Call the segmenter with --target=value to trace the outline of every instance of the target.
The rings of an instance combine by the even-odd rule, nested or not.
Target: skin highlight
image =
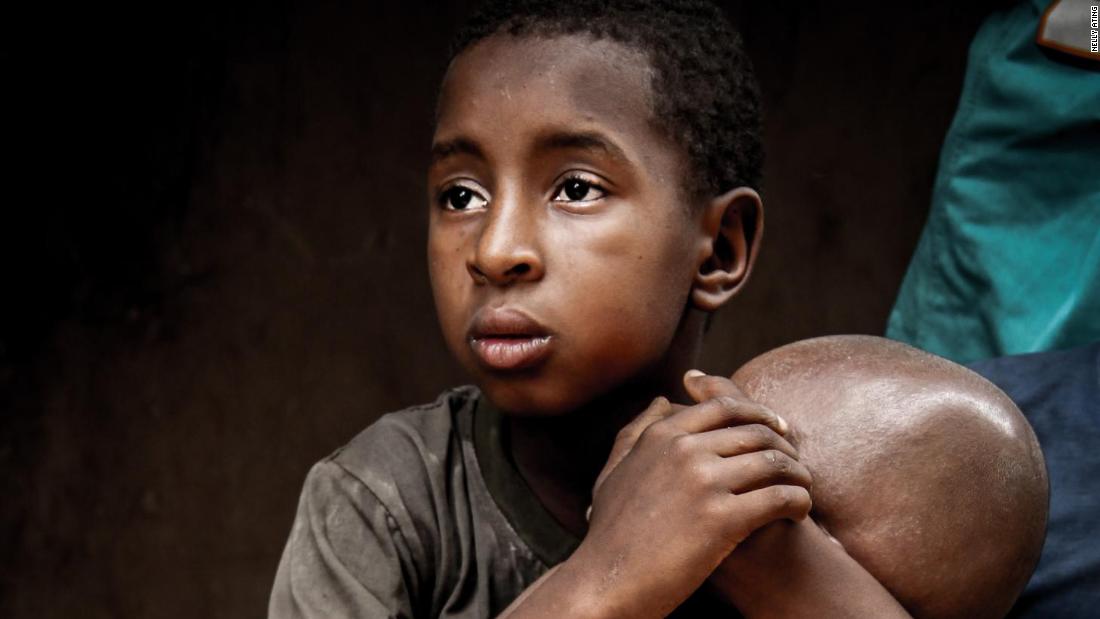
[[[781,414],[793,425],[790,440],[799,449],[800,460],[814,472],[814,517],[916,617],[970,618],[1003,617],[1026,584],[1038,560],[1045,534],[1049,489],[1044,460],[1033,430],[1011,400],[992,384],[966,368],[898,342],[867,336],[833,336],[797,342],[763,354],[740,368],[732,379],[748,396]],[[752,549],[750,543],[734,552],[752,560],[762,580],[769,577],[759,556],[765,549]]]

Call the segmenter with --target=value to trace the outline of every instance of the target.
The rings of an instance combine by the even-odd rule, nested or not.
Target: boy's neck
[[[610,453],[610,449],[619,430],[647,408],[654,398],[661,395],[676,403],[693,404],[683,385],[683,373],[697,366],[699,354],[702,349],[705,313],[689,307],[685,310],[669,348],[661,362],[642,374],[565,415],[546,418],[506,416],[507,448],[520,473],[545,509],[568,531],[581,538],[587,530],[585,513],[591,502],[592,488]]]
[[[615,438],[620,429],[644,411],[656,396],[662,395],[675,402],[688,404],[692,402],[682,385],[682,375],[695,363],[695,354],[665,364],[663,368],[631,382],[565,415],[547,418],[506,416],[507,443],[509,452],[521,475],[544,506],[564,528],[578,537],[582,537],[588,528],[585,513],[591,502],[591,491],[596,479],[606,462]]]

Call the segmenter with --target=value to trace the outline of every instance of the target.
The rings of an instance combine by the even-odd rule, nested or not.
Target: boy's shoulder
[[[463,385],[445,390],[432,402],[384,414],[346,444],[315,464],[307,475],[294,524],[279,569],[271,600],[272,616],[299,616],[291,608],[306,607],[324,609],[317,616],[446,616],[460,618],[495,616],[548,568],[496,506],[483,477],[474,444],[474,417],[487,418],[475,410],[484,402],[477,386]]]
[[[472,441],[472,411],[480,395],[478,388],[472,385],[462,385],[444,390],[432,402],[411,406],[384,414],[344,445],[329,455],[320,464],[336,465],[346,473],[369,487],[385,503],[390,503],[389,499],[400,500],[400,496],[383,496],[393,494],[403,482],[420,485],[428,479],[444,475],[455,457],[462,459],[462,444]]]

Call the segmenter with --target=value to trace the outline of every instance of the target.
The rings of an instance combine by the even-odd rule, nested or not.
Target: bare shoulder
[[[1045,530],[1049,489],[1042,454],[1033,431],[1013,402],[993,384],[963,366],[901,343],[872,336],[833,336],[796,342],[761,355],[737,371],[733,378],[749,396],[785,415],[793,428],[793,440],[814,475],[815,515],[869,571],[881,580],[906,606],[924,616],[1002,616],[1025,583],[1038,558]]]

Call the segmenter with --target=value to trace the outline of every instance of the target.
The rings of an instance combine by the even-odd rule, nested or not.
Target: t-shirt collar
[[[567,530],[547,511],[520,473],[509,454],[503,414],[484,394],[479,392],[474,411],[474,446],[480,468],[490,494],[503,514],[512,525],[520,537],[547,566],[556,565],[569,557],[579,544],[581,540]]]

